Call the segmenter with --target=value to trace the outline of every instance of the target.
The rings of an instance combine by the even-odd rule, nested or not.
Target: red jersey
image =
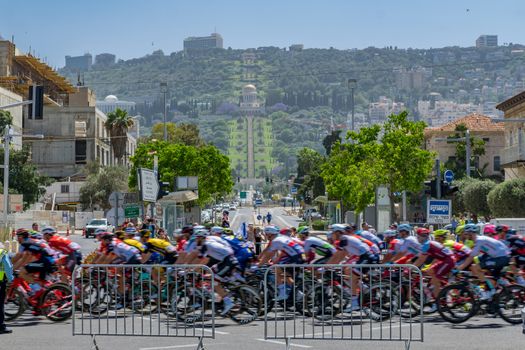
[[[68,255],[80,249],[80,246],[76,243],[64,237],[56,235],[53,235],[47,242],[50,247],[66,255]]]
[[[421,245],[423,254],[433,258],[440,261],[447,260],[453,260],[453,254],[450,250],[439,243],[434,241],[429,240]]]

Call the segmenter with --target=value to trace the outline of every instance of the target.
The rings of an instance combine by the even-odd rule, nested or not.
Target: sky
[[[342,0],[267,0],[260,1],[240,0],[9,0],[0,0],[0,36],[10,40],[14,36],[15,45],[24,52],[30,50],[54,67],[62,67],[65,63],[64,55],[78,56],[88,52],[94,55],[104,52],[116,54],[119,59],[138,58],[160,49],[166,54],[182,49],[183,39],[189,36],[205,36],[216,31],[224,37],[224,48],[242,49],[263,46],[287,47],[292,44],[304,44],[305,48],[333,48],[343,49],[392,46],[403,48],[432,48],[450,46],[473,46],[479,34],[498,34],[500,43],[524,43],[522,17],[525,12],[525,1],[521,0]]]

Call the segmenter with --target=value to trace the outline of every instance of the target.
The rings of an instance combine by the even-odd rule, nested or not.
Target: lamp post
[[[167,82],[161,82],[160,85],[160,89],[162,94],[163,92],[163,110],[164,116],[163,120],[164,124],[164,132],[163,137],[164,135],[164,141],[167,141],[167,124],[166,126],[167,119],[166,100],[166,95],[168,91],[168,89]]]
[[[355,89],[357,86],[357,80],[355,79],[348,79],[348,88],[351,89],[351,101],[352,105],[351,114],[351,130],[354,131],[355,131],[355,120],[354,116],[355,108],[354,109],[355,102],[354,95]]]
[[[3,222],[5,227],[7,227],[7,222],[9,206],[8,196],[9,182],[9,168],[10,144],[11,138],[15,136],[19,136],[29,138],[42,139],[45,137],[41,134],[35,135],[30,135],[14,134],[13,131],[9,125],[6,125],[4,132],[4,141],[3,145],[4,149],[4,162],[3,166],[4,172],[3,195],[3,204],[4,208],[3,213]]]

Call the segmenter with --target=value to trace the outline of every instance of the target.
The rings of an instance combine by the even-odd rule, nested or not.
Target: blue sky
[[[359,0],[266,0],[260,1],[214,0],[0,0],[0,35],[9,39],[14,35],[16,45],[24,51],[30,49],[56,67],[64,66],[64,55],[80,55],[86,52],[92,53],[111,52],[123,59],[140,57],[160,48],[166,53],[182,50],[182,42],[185,37],[207,35],[215,30],[223,35],[225,47],[244,48],[272,45],[282,47],[301,42],[307,48],[316,47],[355,48],[392,46],[419,48],[454,46],[473,46],[475,39],[481,34],[498,34],[500,43],[524,43],[522,17],[525,12],[525,0],[432,0]]]

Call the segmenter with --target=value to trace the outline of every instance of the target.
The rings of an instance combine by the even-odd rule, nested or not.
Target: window
[[[485,143],[489,143],[490,142],[490,138],[483,138],[483,140]]]
[[[69,184],[65,185],[61,185],[61,193],[69,193],[70,189]]]
[[[86,140],[76,140],[75,143],[75,163],[78,164],[86,164],[87,156],[87,147]]]
[[[493,163],[493,169],[496,173],[497,172],[501,171],[501,163],[500,156],[494,156]]]

